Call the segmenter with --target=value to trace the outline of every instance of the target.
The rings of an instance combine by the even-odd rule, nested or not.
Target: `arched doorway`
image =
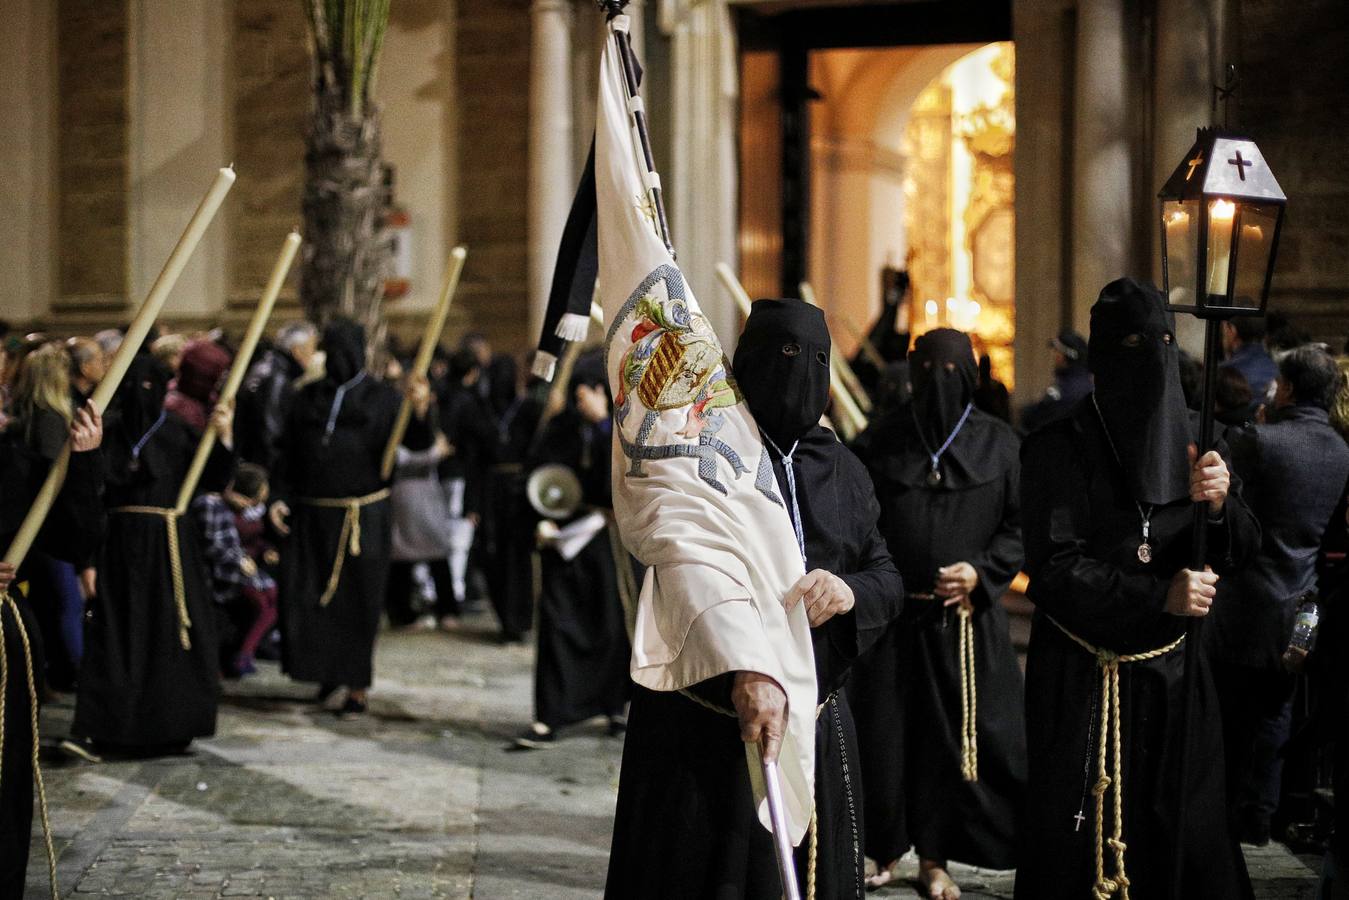
[[[1012,345],[1015,324],[1012,155],[1015,131],[1013,83],[1014,52],[1010,41],[988,44],[816,52],[811,61],[811,84],[821,96],[812,106],[810,278],[831,318],[836,340],[851,352],[877,311],[887,270],[906,269],[913,287],[900,325],[916,334],[943,324],[970,332],[979,351],[989,353],[995,374],[1011,387],[1015,379]]]

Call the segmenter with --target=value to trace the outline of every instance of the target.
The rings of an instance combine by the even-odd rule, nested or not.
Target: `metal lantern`
[[[1287,199],[1253,140],[1208,128],[1200,128],[1193,148],[1160,191],[1163,284],[1170,308],[1207,319],[1264,314]]]

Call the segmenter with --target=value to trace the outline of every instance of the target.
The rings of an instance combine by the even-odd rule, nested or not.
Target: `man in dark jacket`
[[[1048,343],[1054,354],[1054,379],[1041,399],[1027,406],[1021,413],[1020,425],[1024,432],[1029,433],[1051,422],[1070,415],[1090,392],[1092,387],[1087,357],[1087,341],[1080,335],[1070,329],[1065,329]]]
[[[1304,347],[1291,351],[1280,362],[1273,411],[1266,424],[1253,424],[1228,434],[1235,469],[1245,485],[1243,495],[1262,525],[1261,549],[1246,568],[1220,584],[1208,636],[1222,712],[1232,824],[1243,841],[1262,845],[1269,840],[1271,814],[1277,806],[1282,766],[1280,751],[1288,737],[1295,679],[1279,663],[1291,636],[1293,620],[1301,598],[1316,589],[1316,556],[1329,521],[1349,482],[1349,447],[1328,423],[1328,410],[1343,379],[1333,358],[1318,348]]]
[[[277,461],[277,450],[286,417],[286,411],[296,382],[305,372],[317,349],[317,331],[308,321],[298,321],[283,326],[278,333],[275,346],[260,353],[249,368],[237,401],[239,452],[241,458],[257,464],[270,471]]]

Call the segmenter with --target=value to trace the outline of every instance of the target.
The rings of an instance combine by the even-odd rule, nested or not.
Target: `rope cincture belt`
[[[179,628],[179,638],[182,649],[190,650],[192,646],[189,632],[192,626],[186,602],[184,580],[177,523],[183,513],[171,508],[132,505],[112,508],[109,513],[149,515],[161,517],[165,521],[170,563],[171,579]]]
[[[1101,714],[1098,744],[1098,777],[1092,789],[1095,809],[1095,853],[1096,877],[1092,893],[1094,900],[1109,900],[1117,895],[1123,900],[1129,900],[1129,881],[1125,869],[1125,851],[1127,847],[1123,839],[1122,747],[1119,672],[1119,665],[1160,658],[1177,649],[1186,638],[1183,634],[1167,645],[1141,653],[1121,655],[1107,649],[1095,647],[1070,631],[1051,617],[1046,617],[1066,636],[1095,658],[1102,674],[1101,691]],[[1113,817],[1113,833],[1107,841],[1104,832],[1104,795],[1109,789],[1112,793]],[[1105,874],[1104,852],[1107,842],[1114,853],[1114,875],[1108,879]],[[1113,766],[1108,767],[1108,757],[1113,753]]]
[[[960,764],[962,780],[973,783],[978,781],[977,723],[977,689],[975,661],[974,623],[972,607],[962,605],[957,607],[958,637],[958,664],[960,671],[961,724],[961,757]],[[939,599],[934,593],[910,592],[907,597],[914,600],[933,601]]]
[[[815,900],[816,892],[819,841],[818,830],[818,804],[813,808],[809,830],[810,842],[808,850],[806,900]],[[716,713],[733,718],[739,718],[736,713],[704,699],[688,689],[678,689],[678,693],[696,704]],[[817,721],[829,704],[835,700],[835,693],[831,693],[824,701],[817,705],[816,717]]]
[[[344,509],[345,513],[332,570],[324,591],[319,600],[320,605],[325,607],[331,602],[340,581],[343,564],[348,553],[353,557],[361,555],[361,537],[360,514],[362,508],[389,498],[391,489],[386,488],[360,497],[328,498],[301,498],[299,502],[314,507]]]
[[[963,779],[968,782],[978,782],[977,721],[977,690],[975,668],[974,624],[972,607],[962,603],[957,609],[958,635],[958,661],[960,669],[961,707],[961,771]]]
[[[56,872],[56,858],[52,839],[44,781],[39,761],[39,708],[33,668],[33,655],[27,631],[17,604],[7,591],[0,591],[0,758],[3,758],[6,720],[6,702],[8,694],[8,664],[3,612],[6,608],[13,615],[24,654],[24,668],[30,705],[30,724],[32,740],[31,761],[36,788],[48,862],[49,876],[52,898],[59,900]]]

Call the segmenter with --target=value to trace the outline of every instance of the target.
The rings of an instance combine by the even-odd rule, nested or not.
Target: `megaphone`
[[[528,478],[526,486],[526,495],[529,503],[538,514],[546,518],[558,520],[568,518],[580,508],[583,498],[583,490],[578,477],[571,468],[560,464],[548,464],[535,469]]]

